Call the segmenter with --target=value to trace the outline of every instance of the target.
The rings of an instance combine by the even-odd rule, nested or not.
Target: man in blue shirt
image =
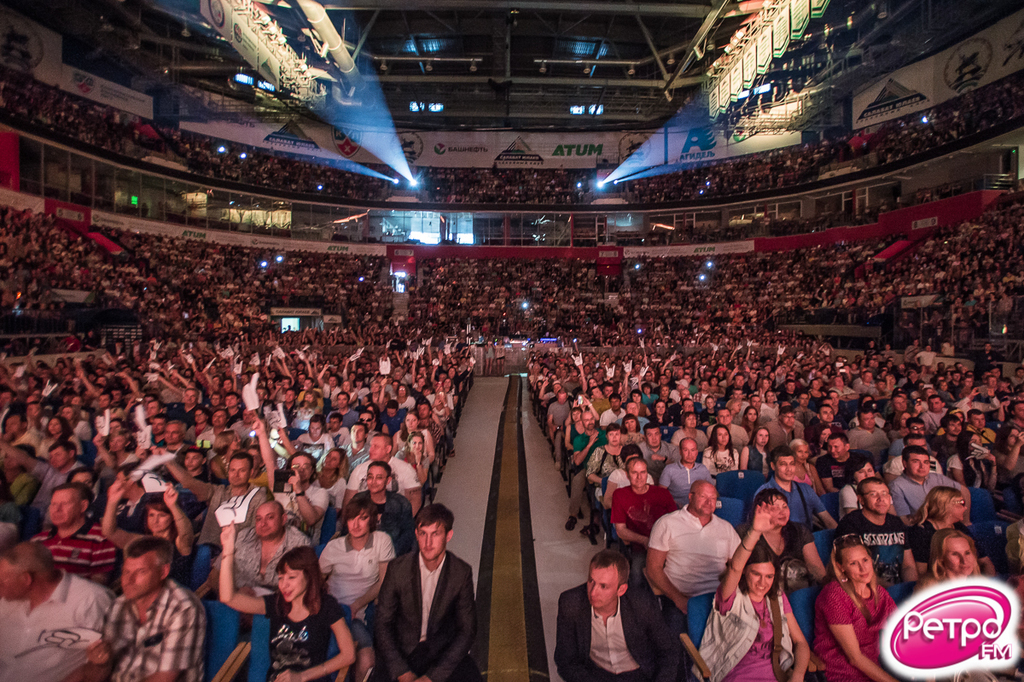
[[[946,486],[962,491],[966,507],[963,523],[969,525],[971,496],[964,491],[960,484],[945,476],[931,471],[929,454],[923,447],[908,445],[901,454],[904,467],[904,472],[890,484],[892,499],[896,514],[909,524],[912,517],[924,503],[929,491],[938,486]]]
[[[696,441],[690,438],[684,438],[680,444],[680,461],[667,464],[660,475],[659,485],[668,488],[679,509],[685,507],[688,502],[691,486],[698,480],[704,480],[713,484],[713,480],[708,470],[704,464],[696,462],[698,454],[698,447]]]
[[[790,509],[790,521],[805,525],[809,530],[813,530],[814,517],[818,518],[827,529],[836,528],[837,523],[826,510],[812,487],[795,481],[796,467],[795,455],[789,446],[779,446],[772,451],[770,457],[774,477],[757,491],[772,488],[780,491],[786,496]]]

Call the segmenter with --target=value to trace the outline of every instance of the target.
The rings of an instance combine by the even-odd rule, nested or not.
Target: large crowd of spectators
[[[1015,74],[932,108],[887,122],[870,133],[853,132],[819,142],[775,150],[619,184],[613,189],[634,202],[651,204],[730,196],[797,186],[818,180],[826,172],[859,160],[862,165],[885,165],[939,149],[962,138],[1024,115],[1024,75]],[[58,134],[137,159],[157,153],[199,175],[264,187],[359,200],[384,201],[395,187],[380,179],[344,171],[308,160],[278,156],[267,151],[152,124],[126,113],[91,102],[33,80],[20,72],[0,68],[0,107],[10,118],[44,126]],[[429,202],[454,203],[568,205],[588,203],[594,196],[592,169],[502,169],[494,168],[420,168],[422,190]]]

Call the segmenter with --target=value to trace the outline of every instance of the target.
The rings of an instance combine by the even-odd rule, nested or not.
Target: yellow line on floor
[[[508,392],[503,430],[500,477],[497,507],[488,652],[487,682],[529,682],[530,669],[528,664],[521,550],[519,500],[518,413],[519,377],[511,377],[512,390]]]

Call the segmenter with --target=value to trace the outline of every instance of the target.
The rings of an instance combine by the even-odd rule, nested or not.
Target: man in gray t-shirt
[[[547,411],[547,432],[550,439],[554,440],[554,435],[558,428],[562,427],[570,414],[572,405],[568,400],[568,395],[564,388],[558,388],[556,392],[556,400],[549,405]]]

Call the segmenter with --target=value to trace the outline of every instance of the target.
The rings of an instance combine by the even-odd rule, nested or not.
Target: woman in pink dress
[[[829,568],[830,580],[823,588],[815,603],[815,629],[814,650],[825,663],[827,682],[896,682],[895,678],[879,666],[880,635],[888,617],[897,609],[886,589],[879,589],[871,555],[859,535],[851,534],[836,539]]]

